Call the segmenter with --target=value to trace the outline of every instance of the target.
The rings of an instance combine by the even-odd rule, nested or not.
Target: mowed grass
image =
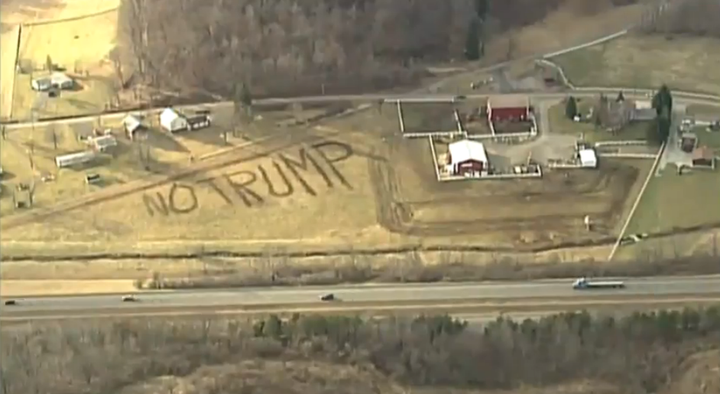
[[[561,66],[572,83],[578,86],[597,87],[595,86],[655,89],[662,84],[668,84],[671,89],[694,92],[702,92],[717,95],[720,90],[720,50],[720,39],[696,37],[674,37],[670,40],[664,36],[644,35],[628,35],[603,44],[558,56],[551,59]]]
[[[668,167],[661,176],[652,178],[627,229],[627,233],[646,233],[670,231],[674,229],[715,224],[720,224],[720,171],[695,170],[679,176],[673,167]]]
[[[21,63],[31,63],[36,71],[31,74],[18,75],[13,102],[13,116],[18,119],[29,119],[36,95],[30,84],[32,79],[48,74],[43,69],[48,55],[54,64],[66,70],[67,74],[76,79],[79,85],[78,89],[71,91],[63,91],[59,98],[49,100],[47,105],[37,111],[40,117],[101,113],[114,98],[114,78],[111,65],[106,56],[116,46],[117,28],[117,11],[111,11],[96,16],[61,22],[27,26],[22,29],[19,59]]]
[[[583,135],[584,141],[593,142],[629,140],[645,140],[647,136],[648,122],[632,122],[615,134],[596,127],[592,122],[588,121],[576,122],[567,118],[565,112],[566,104],[564,101],[549,108],[548,113],[548,117],[552,133],[560,134],[575,135],[579,138]],[[581,115],[584,119],[592,105],[592,99],[581,99],[578,106]]]

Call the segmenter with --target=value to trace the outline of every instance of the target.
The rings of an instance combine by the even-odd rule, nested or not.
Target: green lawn
[[[717,150],[720,150],[720,132],[709,132],[706,127],[696,127],[693,131],[698,137],[700,145],[704,145]]]
[[[592,142],[619,140],[646,140],[647,131],[647,122],[639,122],[631,123],[622,130],[615,134],[602,130],[597,129],[594,124],[587,122],[575,122],[567,118],[565,114],[565,101],[549,108],[548,113],[548,118],[552,133],[560,134],[577,135],[579,139],[581,133],[584,137],[585,141]],[[579,112],[585,117],[591,105],[590,99],[580,100],[578,106]]]
[[[664,83],[668,84],[672,89],[701,92],[716,94],[720,91],[720,55],[720,40],[711,38],[675,37],[668,39],[664,36],[642,35],[628,35],[608,42],[555,57],[552,60],[562,67],[570,81],[577,86],[629,87],[654,89]]]
[[[628,227],[627,233],[646,233],[671,230],[675,228],[682,228],[714,223],[720,223],[720,171],[710,171],[698,170],[680,176],[674,171],[674,167],[670,166],[664,172],[662,176],[652,178]]]
[[[697,104],[692,104],[687,106],[686,113],[691,116],[708,117],[718,119],[720,119],[720,106],[716,106]]]

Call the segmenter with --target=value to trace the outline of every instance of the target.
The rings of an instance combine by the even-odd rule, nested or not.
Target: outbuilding
[[[187,130],[189,125],[185,116],[176,111],[172,108],[165,108],[160,115],[160,125],[166,130],[171,133],[175,133],[180,131]]]
[[[489,168],[489,163],[486,151],[484,145],[480,142],[469,140],[461,140],[449,144],[448,159],[453,175],[487,175]]]
[[[716,159],[713,150],[706,146],[702,146],[695,149],[693,153],[692,162],[693,167],[702,167],[715,168],[715,161]]]
[[[487,102],[487,108],[488,120],[491,122],[522,122],[527,121],[530,116],[530,104],[529,97],[524,95],[503,95],[491,96]]]
[[[56,164],[58,168],[62,168],[71,166],[90,162],[96,158],[95,152],[91,151],[83,151],[55,157]]]
[[[95,150],[101,152],[105,152],[114,147],[117,146],[117,141],[114,136],[110,135],[104,135],[102,136],[93,138],[88,141]]]
[[[58,72],[55,72],[50,75],[45,77],[34,79],[31,82],[31,86],[33,90],[40,91],[48,91],[53,88],[62,89],[72,89],[75,84],[74,80],[66,74]]]
[[[596,153],[594,149],[582,149],[578,151],[578,158],[580,162],[581,167],[586,168],[597,168],[598,162]]]
[[[123,120],[123,124],[126,134],[130,140],[134,140],[136,136],[139,132],[143,131],[144,127],[142,122],[142,118],[138,115],[131,114],[126,116]]]

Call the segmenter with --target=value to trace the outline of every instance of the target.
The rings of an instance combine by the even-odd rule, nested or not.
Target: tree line
[[[423,75],[420,65],[464,58],[474,60],[483,57],[485,42],[507,30],[537,22],[562,5],[583,3],[597,9],[593,4],[624,5],[636,0],[508,0],[500,1],[478,0],[429,1],[425,0],[321,0],[311,2],[296,0],[123,0],[120,9],[120,39],[124,59],[133,71],[122,71],[123,79],[141,81],[157,89],[188,94],[218,95],[229,98],[241,91],[240,85],[246,84],[255,96],[336,93],[393,87],[415,82]]]
[[[611,382],[635,394],[656,392],[672,380],[675,369],[687,356],[720,343],[720,305],[707,308],[676,311],[638,312],[625,317],[597,316],[585,312],[559,314],[536,320],[515,321],[502,317],[480,329],[469,329],[467,323],[445,316],[397,317],[379,320],[345,316],[295,315],[285,318],[272,315],[260,320],[242,321],[234,319],[151,319],[68,322],[17,327],[1,331],[0,346],[2,361],[2,394],[42,394],[114,393],[128,385],[161,376],[186,376],[199,367],[235,363],[250,359],[289,360],[316,360],[349,365],[371,364],[376,370],[406,386],[434,386],[491,389],[510,389],[521,385],[544,386],[586,379]],[[214,391],[222,394],[222,386]]]
[[[672,2],[671,8],[670,12],[659,13],[651,17],[648,23],[643,24],[643,31],[652,34],[679,34],[706,37],[711,37],[720,38],[720,24],[717,23],[717,15],[720,15],[720,3],[716,0],[685,0]]]

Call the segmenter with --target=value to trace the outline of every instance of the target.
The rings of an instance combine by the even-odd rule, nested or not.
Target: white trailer
[[[592,281],[587,279],[583,277],[576,280],[573,284],[573,289],[578,290],[603,289],[620,289],[625,288],[624,282],[620,281]]]
[[[58,168],[62,168],[71,166],[79,164],[87,163],[95,159],[96,155],[94,151],[85,151],[81,152],[72,153],[67,155],[58,156],[55,158],[56,164]]]

